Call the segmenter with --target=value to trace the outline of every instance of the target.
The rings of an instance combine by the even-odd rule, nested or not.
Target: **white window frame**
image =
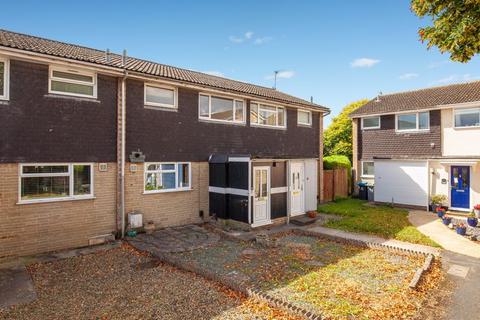
[[[381,127],[381,116],[372,116],[370,117],[365,117],[361,118],[361,129],[363,130],[367,130],[380,129]],[[372,127],[365,127],[364,124],[364,119],[370,119],[372,118],[378,118],[378,126]]]
[[[374,173],[373,175],[364,174],[364,164],[367,163],[372,163],[374,166],[374,161],[362,161],[361,164],[361,177],[364,178],[373,178],[375,177]]]
[[[19,164],[18,183],[18,204],[26,204],[39,203],[63,201],[80,200],[94,199],[94,167],[93,163],[23,163]],[[48,198],[43,198],[28,200],[22,200],[21,192],[22,190],[22,178],[35,177],[53,177],[56,176],[69,176],[69,195],[64,197]],[[78,165],[90,166],[90,194],[80,195],[74,195],[74,172],[73,167]],[[68,166],[68,172],[64,173],[23,173],[23,167],[27,167],[30,166]]]
[[[480,125],[476,126],[457,126],[456,123],[456,116],[457,114],[466,113],[470,113],[473,111],[478,111],[476,112],[480,113],[480,107],[476,107],[478,108],[468,108],[454,109],[453,112],[453,125],[454,129],[461,129],[459,130],[467,129],[471,129],[480,128]]]
[[[257,119],[257,123],[254,123],[250,121],[250,125],[256,127],[262,127],[280,129],[286,129],[287,127],[287,110],[284,106],[280,106],[278,105],[255,101],[251,101],[250,104],[250,112],[251,114],[251,105],[253,104],[257,104],[258,110]],[[260,124],[259,122],[260,116],[259,118],[260,110],[262,105],[265,106],[272,107],[276,108],[276,125],[274,125]],[[282,108],[284,115],[284,125],[278,125],[278,110]],[[249,113],[249,119],[251,116]]]
[[[312,125],[312,120],[313,122],[312,116],[312,112],[310,110],[298,109],[297,112],[297,124],[303,126],[307,126],[311,127]],[[310,122],[308,123],[306,123],[300,122],[298,115],[298,114],[302,112],[309,114],[309,118]]]
[[[178,109],[178,90],[176,87],[155,83],[144,83],[144,105],[147,106],[152,107],[156,107],[172,109]],[[168,104],[151,102],[147,101],[147,87],[162,89],[174,91],[174,105]]]
[[[9,100],[9,90],[10,70],[10,63],[9,59],[1,57],[0,58],[0,62],[3,62],[5,66],[4,67],[4,77],[3,81],[4,85],[4,94],[2,95],[0,95],[0,100]]]
[[[192,190],[192,167],[191,162],[150,162],[144,164],[144,194],[165,193],[172,192],[187,191]],[[175,188],[161,190],[145,190],[147,179],[147,173],[153,173],[172,172],[175,171]],[[188,164],[188,168],[189,186],[185,187],[179,187],[179,167],[183,164]],[[176,168],[172,170],[148,170],[149,165],[157,165],[161,166],[166,164],[173,164]]]
[[[222,95],[202,92],[199,92],[198,97],[198,118],[203,121],[207,121],[224,123],[235,124],[246,124],[246,100],[226,95]],[[212,97],[219,98],[227,99],[233,101],[233,121],[226,120],[214,119],[211,118],[212,104]],[[202,95],[208,97],[209,105],[209,117],[201,116],[200,109],[200,101]],[[243,102],[243,120],[241,121],[236,120],[236,101]]]
[[[400,133],[409,132],[426,132],[430,131],[430,112],[428,111],[422,111],[418,112],[404,113],[395,114],[395,131]],[[416,116],[416,128],[414,129],[399,129],[398,126],[399,117],[401,116],[408,115],[412,115],[415,114]],[[428,128],[422,129],[419,128],[419,117],[420,113],[427,113],[428,115]]]
[[[58,66],[49,65],[49,71],[48,92],[52,94],[71,96],[75,97],[92,98],[97,99],[97,74],[94,72],[75,68],[71,68]],[[52,90],[52,81],[57,81],[66,83],[86,85],[93,86],[93,95],[88,95],[58,91]],[[64,72],[69,73],[82,75],[87,76],[92,76],[93,83],[82,81],[54,77],[53,74],[54,71]]]

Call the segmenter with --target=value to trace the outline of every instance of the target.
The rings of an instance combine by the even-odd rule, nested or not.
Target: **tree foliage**
[[[427,41],[427,48],[434,46],[438,47],[442,53],[449,52],[451,60],[462,62],[467,62],[476,54],[480,52],[480,0],[412,0],[411,5],[412,10],[417,16],[421,17],[430,16],[433,21],[433,25],[425,27],[419,29],[420,38],[422,42]]]
[[[351,120],[348,115],[369,101],[366,98],[352,103],[345,106],[339,115],[334,118],[329,126],[324,132],[324,156],[337,155],[345,155],[351,162],[352,158],[352,125]]]

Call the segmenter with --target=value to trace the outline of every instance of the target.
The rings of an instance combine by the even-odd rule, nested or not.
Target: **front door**
[[[267,224],[271,223],[270,208],[270,167],[266,166],[260,167],[254,167],[254,175],[253,179],[254,184],[253,215],[254,216],[253,223],[256,226]]]
[[[466,166],[451,166],[451,208],[470,209],[470,167]]]
[[[291,199],[291,216],[301,215],[305,213],[304,202],[305,204],[304,189],[304,162],[293,162],[291,165],[291,179],[290,183]]]

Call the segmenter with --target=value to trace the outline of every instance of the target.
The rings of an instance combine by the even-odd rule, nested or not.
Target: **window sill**
[[[307,124],[297,123],[298,128],[299,127],[308,128],[312,128],[312,125],[311,124]]]
[[[428,130],[403,130],[405,131],[399,130],[401,131],[397,130],[395,131],[397,135],[398,134],[424,134],[429,133],[431,132],[429,128]]]
[[[11,102],[7,99],[1,99],[0,97],[0,105],[9,105],[10,103]]]
[[[287,127],[273,126],[266,125],[254,124],[251,123],[250,125],[251,127],[262,128],[277,130],[281,130],[286,131],[287,129]]]
[[[455,131],[456,130],[476,130],[480,129],[480,126],[466,126],[464,127],[453,127]]]
[[[229,121],[217,120],[209,119],[199,118],[199,122],[209,123],[214,124],[233,125],[240,126],[246,126],[246,123],[244,122],[237,122]]]
[[[89,196],[87,197],[72,197],[58,198],[46,199],[26,200],[21,200],[15,204],[19,205],[35,204],[48,203],[57,202],[72,201],[89,200],[93,200],[97,198],[93,196]]]
[[[93,98],[74,96],[65,94],[65,95],[51,93],[43,95],[46,98],[62,99],[71,100],[75,100],[80,101],[97,103],[101,103],[101,101],[96,98],[92,97]]]
[[[372,179],[376,176],[372,175],[361,175],[360,178],[371,179]]]
[[[144,195],[155,194],[167,193],[178,192],[186,192],[195,190],[192,188],[187,188],[185,189],[176,189],[164,190],[146,191],[143,192]]]
[[[161,111],[178,112],[178,108],[176,107],[158,106],[154,105],[144,104],[144,108],[147,109]]]
[[[361,128],[362,131],[375,130],[379,130],[382,128],[380,127],[373,127],[371,128]]]

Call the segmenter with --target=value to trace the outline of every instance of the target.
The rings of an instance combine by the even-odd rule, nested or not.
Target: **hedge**
[[[343,155],[330,155],[332,156],[327,156],[323,158],[323,164],[324,170],[331,170],[337,168],[343,167],[349,169],[351,168],[351,163],[348,157]]]

